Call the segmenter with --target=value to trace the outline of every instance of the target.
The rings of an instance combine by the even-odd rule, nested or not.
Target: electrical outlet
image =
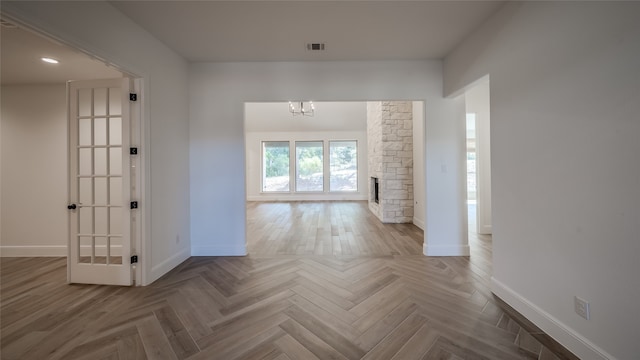
[[[575,312],[582,317],[588,320],[590,319],[590,313],[589,302],[583,299],[576,296],[574,296],[574,302]]]
[[[179,244],[180,242],[180,237],[178,234],[176,237],[176,244]]]

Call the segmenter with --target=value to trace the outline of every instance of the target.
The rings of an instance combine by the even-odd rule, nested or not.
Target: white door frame
[[[130,225],[137,224],[138,209],[129,209],[131,201],[135,201],[139,187],[135,185],[138,157],[130,154],[131,141],[136,139],[135,123],[130,120],[130,109],[136,105],[130,103],[131,81],[128,77],[111,79],[74,81],[68,83],[68,162],[70,170],[68,178],[69,195],[69,231],[67,264],[69,269],[68,282],[122,285],[133,285],[133,268],[129,262],[132,242],[136,240],[137,230]],[[111,188],[119,178],[119,190]]]
[[[126,189],[123,185],[123,192],[131,192],[131,201],[138,201],[138,208],[131,211],[131,223],[127,228],[130,232],[130,255],[138,257],[138,264],[132,264],[131,272],[133,276],[132,286],[146,285],[145,280],[147,276],[146,255],[146,244],[145,237],[147,225],[146,216],[146,179],[146,163],[144,134],[149,133],[144,131],[145,126],[142,120],[143,105],[142,79],[129,79],[129,93],[136,93],[137,101],[130,101],[121,106],[128,106],[130,127],[128,132],[130,148],[137,147],[137,155],[130,157],[130,164],[129,185]],[[69,184],[75,180],[70,177],[69,167],[70,163],[67,158],[67,180]],[[67,274],[68,282],[71,282],[71,270],[70,261],[68,257]],[[68,120],[67,125],[69,135],[71,117],[71,109],[67,109]],[[70,192],[71,186],[68,186],[67,198],[72,199]],[[72,253],[69,242],[67,254],[70,258]],[[70,148],[71,137],[67,137],[67,147]],[[123,258],[123,262],[129,262],[129,258]],[[70,228],[66,237],[70,239]],[[130,150],[123,147],[124,152]],[[69,98],[67,104],[71,103]]]
[[[140,200],[138,228],[139,235],[131,246],[138,256],[139,261],[136,267],[134,281],[136,286],[148,285],[148,279],[151,272],[151,263],[150,259],[151,249],[150,237],[151,229],[149,210],[150,189],[150,158],[147,154],[150,134],[150,121],[147,115],[149,103],[146,99],[144,91],[147,86],[149,77],[147,71],[143,68],[136,69],[119,63],[117,59],[113,59],[108,56],[101,56],[93,52],[81,43],[68,38],[57,36],[36,25],[31,24],[25,20],[3,11],[2,17],[26,30],[31,31],[52,41],[68,46],[85,54],[89,57],[102,62],[106,65],[114,68],[133,79],[133,88],[138,95],[137,105],[131,108],[131,120],[136,119],[139,125],[138,144],[138,158],[139,174],[138,179]],[[69,171],[67,162],[66,173],[68,178]],[[65,234],[67,239],[70,233]]]

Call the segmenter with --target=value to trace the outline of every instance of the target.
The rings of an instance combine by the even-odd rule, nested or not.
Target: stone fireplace
[[[368,143],[370,188],[369,208],[383,223],[412,223],[414,209],[413,186],[413,117],[412,102],[408,101],[367,102],[367,139]]]

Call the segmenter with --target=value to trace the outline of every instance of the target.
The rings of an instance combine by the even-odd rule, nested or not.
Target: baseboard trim
[[[470,249],[469,245],[428,245],[426,242],[423,246],[423,254],[426,256],[470,256]]]
[[[413,221],[413,224],[420,228],[420,229],[424,231],[424,221],[421,220],[415,217],[414,217],[412,221]]]
[[[184,249],[151,268],[151,274],[147,278],[147,282],[143,286],[149,285],[167,273],[186,260],[190,257],[190,248],[186,248]]]
[[[245,244],[237,246],[192,246],[191,251],[191,256],[247,256],[247,250]]]
[[[492,233],[492,226],[490,225],[482,225],[478,227],[478,234],[483,235],[491,235]]]
[[[528,320],[561,345],[581,359],[591,359],[614,360],[616,358],[609,354],[545,311],[529,301],[525,298],[503,283],[493,277],[491,277],[492,291],[495,295],[522,315]]]
[[[68,254],[66,245],[45,246],[41,246],[0,246],[0,257],[67,257]]]

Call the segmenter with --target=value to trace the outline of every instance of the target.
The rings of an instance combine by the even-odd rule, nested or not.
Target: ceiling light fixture
[[[315,107],[312,101],[299,101],[301,102],[297,102],[294,104],[293,102],[289,102],[289,110],[293,116],[301,115],[304,116],[314,116]]]
[[[43,60],[41,61],[48,63],[53,64],[57,64],[60,62],[57,60],[52,58],[44,57],[40,59]]]

